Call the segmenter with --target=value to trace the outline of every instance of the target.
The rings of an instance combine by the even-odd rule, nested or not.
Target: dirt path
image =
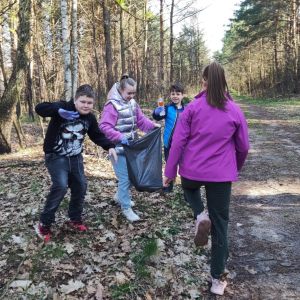
[[[248,119],[251,149],[246,163],[243,170],[240,174],[240,179],[233,187],[231,210],[231,219],[229,229],[230,250],[231,252],[227,267],[231,271],[232,283],[223,299],[254,299],[258,300],[277,299],[300,299],[300,289],[299,285],[300,279],[300,241],[299,237],[300,219],[300,180],[299,176],[300,164],[299,106],[266,106],[262,107],[248,104],[244,102],[237,101],[245,113]],[[214,299],[207,295],[207,299]]]

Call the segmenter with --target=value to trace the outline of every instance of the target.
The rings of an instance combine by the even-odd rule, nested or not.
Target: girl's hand
[[[113,156],[113,163],[116,164],[118,159],[115,149],[116,148],[110,148],[108,151],[109,156]]]
[[[154,128],[160,128],[161,126],[161,124],[155,123],[154,124]]]
[[[163,180],[163,187],[169,187],[171,181],[172,183],[172,180],[175,184],[176,178],[177,177],[173,178],[164,177]]]

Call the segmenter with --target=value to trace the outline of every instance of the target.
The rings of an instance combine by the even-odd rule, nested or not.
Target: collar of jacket
[[[171,105],[169,106],[174,106],[176,108],[177,105],[173,102],[169,104]],[[182,107],[186,107],[186,105],[182,100],[181,103]]]

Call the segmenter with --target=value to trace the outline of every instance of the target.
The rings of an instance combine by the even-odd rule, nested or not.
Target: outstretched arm
[[[58,115],[58,110],[61,109],[65,109],[66,107],[66,102],[64,101],[61,101],[57,102],[45,102],[38,104],[35,108],[36,113],[42,117],[53,117]]]

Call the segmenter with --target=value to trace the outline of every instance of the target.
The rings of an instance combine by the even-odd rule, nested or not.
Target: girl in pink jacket
[[[238,173],[242,168],[248,153],[249,145],[247,122],[241,110],[233,101],[227,92],[228,88],[223,69],[220,64],[213,62],[203,71],[203,85],[205,90],[196,96],[194,101],[189,104],[182,114],[177,123],[169,156],[165,170],[164,186],[166,186],[177,177],[177,166],[181,157],[179,171],[185,196],[193,210],[196,220],[196,227],[194,241],[197,247],[207,245],[209,235],[211,230],[212,249],[211,254],[211,269],[212,283],[211,292],[219,295],[223,295],[227,282],[220,279],[225,271],[225,266],[229,253],[227,232],[229,217],[229,207],[232,181],[238,180]],[[200,186],[204,186],[206,190],[207,204],[209,216],[205,213],[200,191]]]
[[[118,179],[118,190],[114,197],[114,200],[121,205],[122,212],[129,221],[137,221],[140,219],[138,215],[134,213],[131,207],[135,204],[131,200],[129,190],[131,186],[128,175],[126,159],[124,153],[123,144],[129,144],[129,141],[135,141],[138,137],[137,132],[137,128],[145,132],[149,131],[155,127],[160,127],[162,126],[151,121],[143,115],[137,103],[133,98],[136,91],[136,82],[127,75],[123,75],[120,81],[114,84],[107,97],[108,101],[106,102],[102,117],[99,126],[100,130],[105,134],[106,138],[116,144],[116,150],[118,158],[117,163],[113,163],[113,157],[110,157],[114,168],[115,173]]]

